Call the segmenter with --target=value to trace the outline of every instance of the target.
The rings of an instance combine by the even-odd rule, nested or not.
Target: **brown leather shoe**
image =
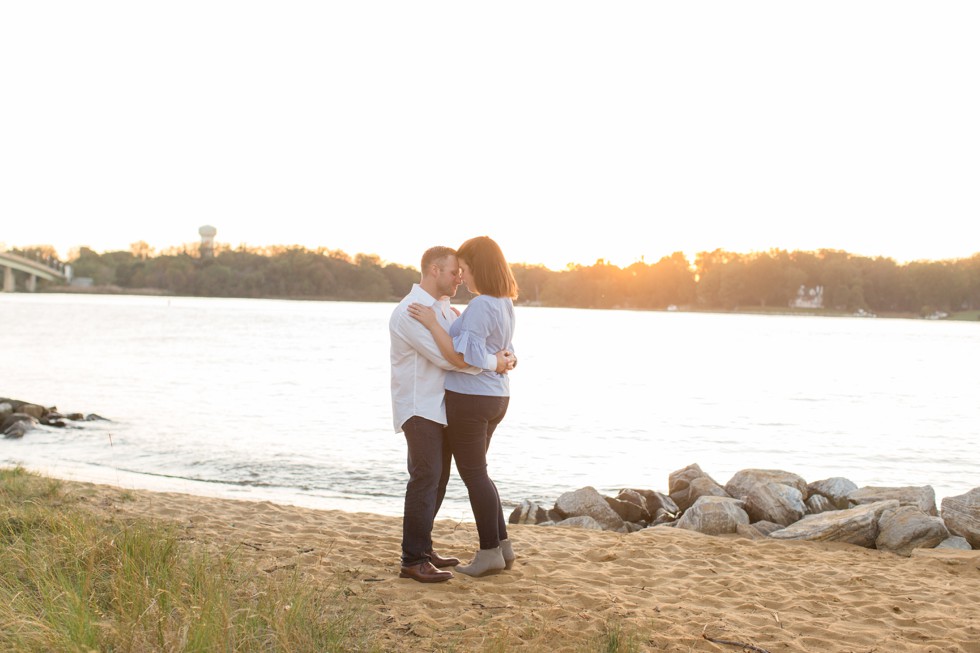
[[[453,557],[443,557],[433,551],[429,551],[427,554],[432,565],[438,568],[452,567],[460,564],[460,559]]]
[[[447,581],[454,577],[453,572],[439,570],[428,561],[424,561],[416,564],[405,566],[401,566],[399,578],[410,578],[422,583],[430,583]]]

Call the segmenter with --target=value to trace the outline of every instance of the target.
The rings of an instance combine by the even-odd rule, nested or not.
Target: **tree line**
[[[512,266],[521,291],[520,302],[553,307],[659,309],[674,307],[719,310],[772,309],[790,306],[800,295],[810,296],[819,289],[823,307],[828,310],[928,314],[936,311],[953,312],[980,309],[980,253],[965,259],[900,263],[890,258],[856,256],[840,250],[797,251],[773,250],[745,254],[720,250],[698,253],[692,263],[679,251],[650,264],[640,260],[622,269],[601,259],[590,265],[572,265],[561,271],[521,263]],[[156,253],[143,242],[134,244],[129,251],[98,252],[81,247],[70,262],[75,278],[90,278],[94,286],[115,286],[123,290],[153,289],[176,295],[265,298],[294,298],[378,301],[399,300],[419,279],[418,269],[382,261],[376,254],[350,256],[342,251],[288,246],[232,248],[220,245],[203,257],[197,245],[187,245]],[[22,249],[21,254],[52,257],[51,247]],[[463,285],[459,297],[468,298]]]

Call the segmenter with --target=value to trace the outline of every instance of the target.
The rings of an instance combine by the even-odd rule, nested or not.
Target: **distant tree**
[[[622,269],[600,258],[592,266],[572,265],[561,271],[519,264],[511,266],[522,292],[518,301],[547,305],[589,308],[662,308],[673,304],[722,309],[755,306],[782,306],[792,301],[799,287],[823,286],[826,307],[853,310],[860,307],[878,311],[962,310],[980,308],[980,254],[963,260],[923,261],[898,266],[893,259],[860,257],[838,250],[788,251],[774,250],[742,254],[720,250],[697,253],[693,267],[680,251],[649,265],[642,260]],[[156,254],[144,243],[136,242],[128,250],[99,254],[84,246],[71,253],[75,277],[91,277],[96,285],[116,285],[126,289],[154,288],[181,295],[255,297],[293,297],[379,301],[400,300],[420,278],[416,268],[384,263],[376,254],[359,254],[352,258],[340,250],[309,250],[299,246],[232,247],[216,245],[214,258],[200,259],[196,244],[175,247]],[[17,250],[30,256],[49,256],[53,251],[40,247]],[[472,297],[461,285],[456,301],[465,302]]]
[[[542,303],[542,290],[547,287],[558,273],[550,270],[544,266],[538,265],[514,264],[511,268],[519,289],[519,303]]]
[[[143,240],[130,244],[130,253],[136,258],[143,260],[145,260],[154,254],[155,249]]]
[[[420,278],[420,272],[416,269],[395,264],[389,263],[381,269],[391,289],[391,299],[400,299],[406,295],[411,291],[413,284],[418,282]]]
[[[51,262],[55,262],[59,260],[58,254],[53,245],[43,244],[41,245],[33,245],[12,250],[14,252],[26,258],[42,261]]]

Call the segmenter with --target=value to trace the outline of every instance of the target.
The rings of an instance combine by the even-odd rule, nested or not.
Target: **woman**
[[[494,371],[485,370],[477,375],[449,371],[446,381],[447,434],[458,471],[467,488],[480,539],[480,549],[469,564],[455,567],[459,572],[475,576],[511,567],[515,556],[509,540],[498,492],[487,472],[486,454],[494,431],[506,414],[509,401],[509,377]],[[477,295],[447,333],[438,323],[434,313],[429,307],[414,303],[409,312],[429,329],[448,361],[483,367],[487,353],[513,349],[512,343],[515,321],[513,299],[517,297],[518,287],[500,247],[490,238],[484,236],[467,240],[457,251],[462,279],[469,291]]]

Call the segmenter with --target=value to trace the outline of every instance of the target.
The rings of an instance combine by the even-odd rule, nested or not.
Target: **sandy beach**
[[[377,614],[384,650],[451,651],[590,651],[611,630],[633,638],[636,649],[646,651],[730,651],[886,653],[909,652],[980,653],[980,551],[919,550],[911,558],[845,545],[750,540],[736,537],[715,537],[669,528],[647,529],[630,535],[553,527],[513,526],[509,535],[519,556],[512,570],[478,580],[461,575],[444,584],[425,585],[397,577],[401,530],[400,518],[168,493],[160,493],[65,481],[65,490],[89,509],[114,519],[147,518],[175,524],[184,542],[238,556],[264,573],[298,573],[343,584]],[[477,541],[474,523],[438,521],[433,534],[438,551],[468,560]]]

